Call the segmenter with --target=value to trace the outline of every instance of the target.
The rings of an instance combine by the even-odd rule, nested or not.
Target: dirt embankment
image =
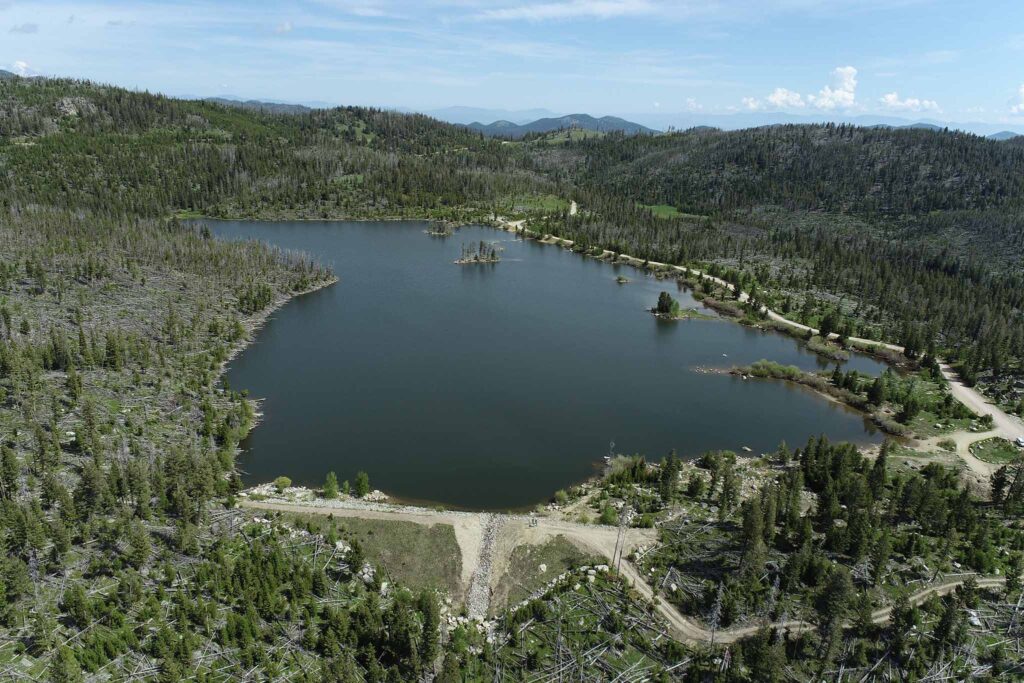
[[[286,512],[407,521],[426,525],[453,524],[463,560],[463,578],[467,602],[467,612],[472,618],[484,619],[488,613],[494,584],[507,569],[512,550],[522,544],[541,544],[561,534],[582,549],[611,558],[614,552],[619,531],[617,527],[583,524],[551,518],[504,514],[442,511],[385,504],[354,501],[337,501],[337,505],[313,505],[271,501],[242,500],[239,505],[248,508]],[[654,603],[656,611],[667,623],[673,636],[681,641],[729,643],[751,635],[766,625],[796,633],[815,628],[813,624],[802,621],[775,622],[722,629],[713,632],[697,621],[682,614],[669,602],[656,598],[654,590],[631,562],[623,560],[618,569],[643,598]],[[966,575],[918,590],[910,598],[911,604],[920,605],[932,595],[947,595],[968,580]],[[627,529],[624,555],[641,545],[656,542],[656,532],[651,529]],[[979,587],[995,587],[1005,583],[1005,577],[977,577]],[[886,624],[891,616],[891,607],[873,612],[874,623]]]

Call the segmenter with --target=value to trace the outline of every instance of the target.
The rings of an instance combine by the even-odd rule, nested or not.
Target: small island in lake
[[[455,261],[456,264],[465,265],[469,264],[496,263],[500,261],[499,250],[495,245],[481,241],[474,245],[467,246],[463,243],[460,258]]]
[[[678,301],[671,296],[668,292],[662,291],[660,295],[656,306],[650,310],[656,317],[667,320],[711,319],[712,317],[693,308],[681,308]]]
[[[630,282],[629,278],[626,277],[622,275],[618,275],[616,278],[616,282],[621,285],[622,284],[626,284]]]
[[[447,221],[435,221],[430,224],[427,230],[424,231],[427,235],[435,237],[448,237],[454,234],[454,225]]]

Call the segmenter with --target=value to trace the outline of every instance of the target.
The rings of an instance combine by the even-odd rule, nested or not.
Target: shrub
[[[609,505],[605,505],[601,511],[599,522],[604,525],[614,525],[618,523],[618,517],[614,508]]]
[[[289,488],[291,486],[292,482],[290,478],[286,476],[278,476],[274,481],[274,486],[278,493],[283,493],[285,489]]]

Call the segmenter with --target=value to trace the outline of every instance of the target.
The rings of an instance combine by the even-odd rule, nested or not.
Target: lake
[[[274,313],[254,342],[231,363],[225,379],[232,388],[262,399],[263,420],[243,443],[239,465],[250,485],[286,475],[299,484],[320,486],[329,470],[350,481],[360,469],[369,473],[372,485],[402,499],[476,509],[512,509],[531,505],[595,473],[613,442],[615,453],[641,453],[656,461],[672,450],[690,457],[708,450],[751,448],[755,454],[772,450],[783,440],[795,447],[821,432],[833,439],[867,443],[882,439],[861,415],[798,386],[701,371],[767,359],[808,369],[830,366],[796,340],[722,320],[660,321],[649,313],[661,290],[669,290],[683,306],[704,309],[673,281],[659,281],[637,268],[612,265],[486,227],[465,227],[446,239],[428,236],[423,222],[207,222],[212,232],[225,239],[255,239],[307,253],[333,268],[341,280],[329,288],[295,299]],[[463,247],[481,240],[500,243],[502,261],[496,265],[454,265]],[[869,357],[856,355],[845,366],[878,375],[886,366]],[[620,273],[632,282],[617,284]]]

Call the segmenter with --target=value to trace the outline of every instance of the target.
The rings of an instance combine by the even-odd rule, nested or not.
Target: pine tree
[[[991,493],[992,501],[997,504],[1003,501],[1008,481],[1008,476],[1007,467],[1005,464],[994,472],[990,482]]]
[[[885,488],[888,482],[888,452],[891,446],[887,440],[882,446],[876,459],[872,467],[869,477],[869,484],[872,495],[876,500],[882,499]]]
[[[332,471],[327,474],[323,490],[324,498],[331,499],[337,498],[339,490],[337,478],[335,472]]]
[[[358,498],[365,497],[370,491],[370,485],[368,473],[361,471],[356,474],[354,494]]]
[[[17,491],[19,468],[17,457],[13,449],[6,445],[0,446],[0,498],[11,500]]]
[[[868,402],[873,405],[879,406],[886,401],[885,385],[881,377],[876,377],[869,388],[867,394]]]
[[[425,590],[420,593],[418,601],[418,608],[423,617],[422,632],[422,637],[420,641],[420,658],[428,670],[432,670],[434,661],[438,655],[440,643],[440,608],[436,596]]]
[[[49,672],[49,681],[52,683],[78,683],[84,680],[81,668],[72,650],[64,644],[58,648],[51,661]]]
[[[767,550],[764,540],[764,523],[762,506],[758,497],[753,497],[743,503],[743,521],[741,533],[741,546],[743,550],[740,566],[743,573],[747,580],[752,582],[759,578],[763,569],[767,556]]]

